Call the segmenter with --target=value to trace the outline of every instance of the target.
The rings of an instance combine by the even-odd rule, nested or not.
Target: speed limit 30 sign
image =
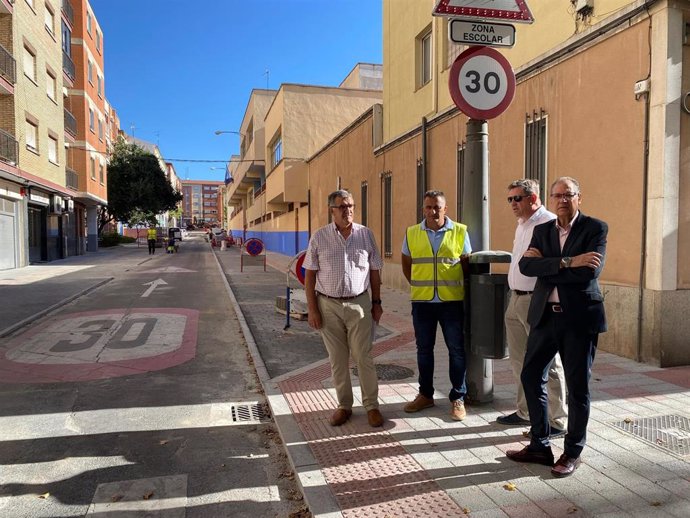
[[[459,55],[452,66],[449,75],[449,85],[451,97],[456,105],[461,111],[472,119],[485,120],[495,118],[506,110],[512,101],[515,91],[515,75],[509,62],[501,53],[490,47],[474,46],[469,48]]]

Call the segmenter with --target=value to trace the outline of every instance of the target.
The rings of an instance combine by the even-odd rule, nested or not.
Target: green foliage
[[[101,237],[101,241],[99,246],[104,247],[109,247],[116,246],[121,243],[132,243],[136,241],[136,239],[132,237],[124,236],[119,235],[117,232],[113,231],[114,232],[103,232],[100,237]]]
[[[122,221],[130,227],[139,224],[155,223],[157,214],[176,209],[178,204],[182,199],[182,195],[171,186],[159,164],[158,159],[138,146],[121,138],[116,141],[108,168],[108,207],[101,212],[99,228],[101,228],[111,220]]]

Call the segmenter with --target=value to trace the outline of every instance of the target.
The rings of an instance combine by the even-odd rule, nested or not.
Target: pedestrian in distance
[[[581,454],[586,443],[586,432],[590,410],[589,382],[599,334],[606,331],[606,321],[602,295],[598,280],[604,265],[608,228],[605,222],[582,214],[579,210],[582,198],[579,183],[572,177],[561,177],[552,184],[550,191],[551,204],[557,217],[555,221],[535,226],[529,247],[518,263],[523,275],[537,279],[528,314],[530,330],[521,378],[528,406],[531,425],[531,439],[529,445],[520,450],[507,450],[507,457],[515,461],[535,463],[552,466],[551,472],[554,477],[568,477],[579,467]],[[568,393],[568,424],[564,442],[564,452],[555,464],[549,440],[549,424],[546,386],[547,372],[557,352],[561,354]]]
[[[155,254],[156,243],[157,239],[157,231],[154,225],[150,225],[149,229],[147,231],[147,238],[149,256]]]
[[[498,417],[497,422],[502,425],[511,426],[522,426],[530,424],[527,404],[523,387],[520,381],[530,328],[528,321],[528,311],[537,279],[523,275],[519,269],[518,263],[531,242],[533,231],[536,225],[554,220],[557,217],[542,205],[539,194],[539,184],[530,178],[513,181],[508,187],[508,202],[517,220],[512,252],[512,259],[508,273],[509,299],[505,314],[505,328],[511,367],[517,383],[516,411],[508,415]],[[565,435],[567,413],[566,394],[566,386],[560,354],[556,354],[548,369],[548,413],[551,438],[561,437]]]
[[[373,427],[381,427],[384,421],[378,407],[378,381],[372,354],[372,322],[379,322],[383,312],[380,294],[382,260],[376,245],[372,231],[365,226],[354,223],[354,203],[352,195],[348,191],[338,190],[328,196],[328,205],[333,222],[317,230],[310,239],[303,266],[305,270],[305,289],[308,306],[308,323],[314,329],[319,330],[328,353],[339,408],[331,416],[329,422],[332,426],[341,426],[351,417],[354,400],[349,368],[349,357],[352,357],[357,366],[363,406],[367,412],[368,424]]]
[[[466,226],[447,217],[447,205],[444,193],[437,190],[425,192],[423,206],[423,221],[407,229],[402,248],[402,270],[411,287],[412,316],[417,348],[417,359],[419,374],[419,392],[415,399],[404,406],[404,412],[412,413],[434,406],[433,394],[434,350],[437,328],[440,324],[449,355],[449,375],[452,387],[449,393],[451,418],[459,421],[467,417],[464,402],[466,395],[466,362],[463,331],[464,277],[463,266],[472,250]]]

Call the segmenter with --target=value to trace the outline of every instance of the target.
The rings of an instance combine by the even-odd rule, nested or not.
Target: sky
[[[239,154],[240,136],[233,134],[214,135],[215,130],[239,131],[252,88],[278,89],[281,83],[295,83],[337,87],[357,63],[382,63],[382,0],[89,0],[103,33],[106,97],[119,116],[122,129],[138,138],[157,144],[165,160],[172,161],[180,179],[223,181],[225,173],[225,163],[232,154]],[[215,160],[219,162],[197,162],[193,160]]]

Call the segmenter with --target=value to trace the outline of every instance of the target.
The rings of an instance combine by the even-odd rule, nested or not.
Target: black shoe
[[[510,450],[506,452],[506,456],[510,459],[517,462],[533,463],[545,465],[551,467],[554,465],[554,457],[551,449],[547,448],[543,450],[531,450],[528,446],[520,450]]]
[[[530,421],[522,418],[517,415],[517,411],[511,414],[506,416],[501,416],[497,418],[496,422],[499,424],[509,426],[521,426],[530,425]]]
[[[567,432],[566,430],[559,429],[554,427],[550,427],[549,439],[552,439],[561,438],[565,436]],[[532,436],[531,431],[523,432],[524,436],[531,439]]]

